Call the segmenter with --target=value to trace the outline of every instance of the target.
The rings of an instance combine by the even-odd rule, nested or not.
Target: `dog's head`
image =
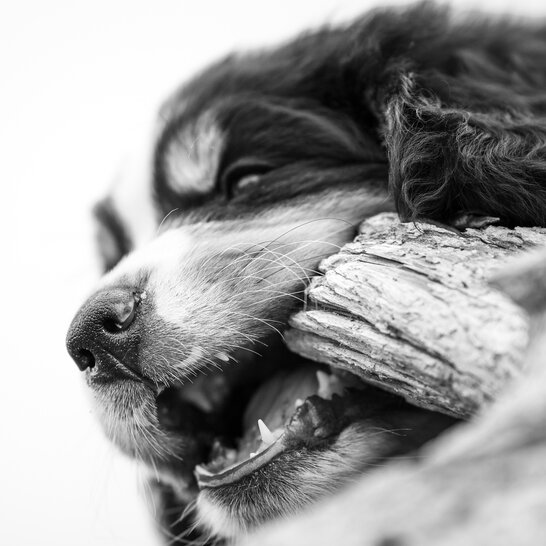
[[[281,338],[290,313],[304,304],[304,288],[321,260],[353,237],[358,222],[379,211],[394,209],[387,193],[387,161],[379,131],[380,120],[368,105],[366,89],[340,60],[341,33],[326,31],[305,37],[277,51],[225,58],[174,94],[162,107],[145,150],[139,156],[142,165],[119,180],[110,196],[95,208],[105,273],[97,289],[79,311],[68,333],[68,349],[91,387],[106,434],[126,452],[155,470],[162,481],[169,483],[181,505],[196,498],[200,519],[219,535],[235,535],[266,520],[290,513],[340,486],[387,456],[411,450],[435,432],[427,413],[410,409],[388,395],[364,389],[358,380],[304,361],[286,351]],[[388,432],[399,428],[410,430],[404,437]]]

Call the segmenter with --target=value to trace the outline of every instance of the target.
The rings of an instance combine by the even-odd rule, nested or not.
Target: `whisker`
[[[156,235],[158,235],[161,233],[161,229],[163,225],[171,215],[179,210],[179,208],[174,208],[165,215],[158,226],[156,231]]]
[[[255,320],[259,322],[264,324],[278,333],[280,337],[284,340],[284,337],[282,333],[274,326],[268,323],[267,320],[259,318],[249,314],[240,312],[233,312],[238,315],[243,316],[245,316],[253,320]]]

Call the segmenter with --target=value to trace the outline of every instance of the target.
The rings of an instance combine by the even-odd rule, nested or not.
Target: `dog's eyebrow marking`
[[[129,236],[123,226],[123,224],[114,207],[110,198],[106,198],[95,205],[93,209],[93,214],[100,226],[105,232],[104,236],[99,233],[99,245],[105,268],[110,269],[116,264],[119,259],[130,251],[132,246]]]
[[[213,113],[209,111],[204,113],[195,121],[184,127],[180,127],[177,123],[167,130],[170,138],[165,142],[162,161],[167,183],[171,189],[177,192],[189,192],[207,193],[213,189],[223,146],[224,138]]]

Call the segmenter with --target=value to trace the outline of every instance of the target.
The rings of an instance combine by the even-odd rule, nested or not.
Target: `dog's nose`
[[[132,336],[128,335],[135,320],[138,299],[135,291],[128,288],[114,288],[99,291],[88,299],[80,309],[71,323],[66,340],[68,352],[82,372],[91,367],[106,356],[122,359],[131,354]]]

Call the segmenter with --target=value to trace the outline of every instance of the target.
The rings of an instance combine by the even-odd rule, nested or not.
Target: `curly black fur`
[[[384,134],[390,165],[390,183],[399,211],[404,218],[427,217],[446,221],[465,211],[496,215],[506,224],[545,225],[546,218],[546,26],[479,20],[455,22],[446,10],[435,11],[427,4],[409,12],[411,27],[400,25],[404,32],[397,37],[398,47],[405,43],[405,53],[390,59],[391,66],[397,66],[390,89],[382,99],[385,105]]]
[[[378,10],[345,27],[315,31],[277,49],[246,55],[234,55],[211,67],[173,97],[164,108],[164,117],[172,121],[162,141],[213,103],[232,101],[222,122],[230,131],[227,149],[222,160],[225,166],[247,146],[276,159],[275,167],[307,163],[308,169],[357,164],[389,162],[389,186],[402,219],[430,218],[448,223],[466,212],[500,217],[505,225],[546,225],[546,24],[478,16],[455,16],[449,9],[426,2],[401,10]],[[164,183],[160,144],[156,169],[157,195],[168,201],[164,209],[171,209],[176,198]],[[303,115],[323,120],[322,129],[332,137],[308,143],[307,136],[318,128],[300,123]],[[292,138],[289,155],[280,144]],[[285,125],[279,122],[280,109],[288,120]],[[306,192],[305,184],[298,182],[298,191]],[[183,206],[192,201],[185,194]],[[176,112],[183,101],[184,113]],[[288,174],[277,169],[280,178]]]

